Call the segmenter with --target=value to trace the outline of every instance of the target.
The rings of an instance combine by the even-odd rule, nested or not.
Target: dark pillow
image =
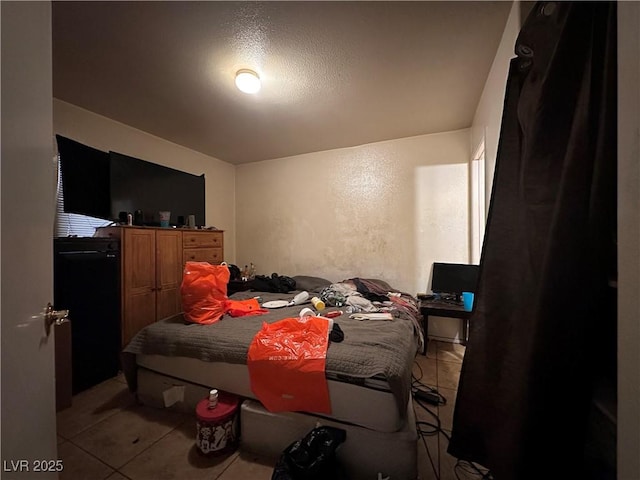
[[[392,287],[385,281],[378,279],[365,279],[370,282],[371,282],[388,291],[393,291],[397,290]]]
[[[293,278],[296,283],[296,290],[306,291],[319,293],[322,289],[334,283],[329,280],[323,278],[310,276],[294,276]]]

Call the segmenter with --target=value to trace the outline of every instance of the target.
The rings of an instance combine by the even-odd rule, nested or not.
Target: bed
[[[330,342],[326,357],[326,374],[331,404],[331,415],[310,412],[270,413],[261,405],[251,389],[247,358],[249,344],[264,322],[270,323],[289,317],[298,317],[301,309],[312,304],[295,305],[270,310],[265,315],[233,317],[227,315],[212,325],[189,324],[181,314],[158,321],[138,332],[123,352],[123,369],[130,388],[144,404],[190,410],[212,387],[247,398],[241,409],[241,442],[252,451],[272,455],[280,452],[310,426],[321,423],[344,427],[348,432],[342,455],[352,478],[375,478],[379,472],[396,479],[416,479],[416,434],[410,393],[411,371],[415,354],[422,348],[423,340],[418,303],[414,297],[398,291],[382,281],[356,278],[334,283],[317,277],[297,276],[295,290],[285,293],[246,291],[234,293],[229,298],[238,300],[259,296],[262,303],[278,300],[290,300],[302,290],[328,299],[326,311],[341,310],[343,314],[333,319],[345,335],[341,342]],[[393,320],[374,320],[367,318],[372,309],[362,298],[368,300],[375,310],[389,312]],[[380,449],[381,455],[361,455],[361,441],[366,441],[371,449]],[[334,309],[330,304],[350,301]]]

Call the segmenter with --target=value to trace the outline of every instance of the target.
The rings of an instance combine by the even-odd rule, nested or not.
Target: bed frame
[[[379,473],[394,480],[415,480],[417,476],[417,436],[412,401],[407,405],[406,416],[399,420],[393,397],[388,394],[376,406],[368,401],[376,398],[376,390],[333,381],[329,382],[332,401],[344,394],[344,404],[352,407],[340,411],[339,416],[353,414],[353,419],[338,419],[338,414],[328,417],[307,413],[293,412],[269,413],[243,384],[241,368],[228,369],[222,377],[215,377],[214,371],[224,371],[226,367],[212,369],[216,381],[200,383],[190,381],[150,369],[142,365],[154,365],[153,359],[143,358],[137,373],[138,383],[137,398],[140,403],[154,407],[175,409],[187,413],[193,413],[198,402],[207,396],[210,388],[217,388],[239,395],[242,399],[240,411],[240,445],[243,450],[259,454],[275,461],[287,446],[303,437],[312,429],[318,426],[325,425],[344,429],[347,433],[346,440],[339,448],[337,454],[351,480],[375,480]],[[384,430],[364,427],[362,423],[381,425]],[[177,362],[183,366],[193,366],[192,359],[184,359],[185,363]],[[206,374],[201,371],[195,375],[185,375],[205,379]],[[176,373],[178,366],[173,366],[168,373]],[[398,427],[391,431],[391,425]]]
[[[393,319],[397,324],[350,323],[359,320],[341,319],[346,334],[344,344],[330,346],[327,355],[327,380],[331,405],[331,415],[308,412],[269,412],[252,392],[248,365],[241,360],[242,350],[232,350],[228,355],[216,358],[223,344],[209,346],[203,359],[200,346],[237,333],[237,329],[249,329],[241,339],[246,356],[246,340],[254,327],[256,332],[263,321],[275,321],[273,317],[227,319],[214,326],[184,325],[184,321],[166,319],[165,324],[146,327],[125,350],[129,362],[124,362],[127,381],[141,403],[160,408],[169,408],[193,413],[198,402],[207,397],[210,389],[214,388],[237,395],[242,399],[240,410],[241,444],[242,449],[276,459],[289,444],[303,437],[316,426],[326,425],[344,429],[347,433],[346,440],[338,449],[340,459],[352,480],[390,477],[394,480],[415,480],[417,476],[417,434],[410,392],[410,366],[420,346],[420,335],[411,332],[418,319],[411,317],[408,322],[405,312]],[[356,358],[373,367],[370,373],[385,365],[396,365],[388,378],[383,374],[358,375],[361,367],[341,369],[346,362],[354,365],[354,359],[344,355],[346,350],[362,348],[364,356]],[[183,336],[192,342],[194,331],[207,337],[197,337],[198,355],[182,354],[177,347],[157,344],[174,340],[167,337]],[[388,349],[371,342],[379,338],[387,346],[401,344],[403,348]],[[374,337],[361,338],[362,332],[372,332]]]

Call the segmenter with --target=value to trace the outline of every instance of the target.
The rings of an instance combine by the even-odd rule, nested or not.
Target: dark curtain
[[[601,380],[615,378],[616,307],[615,302],[616,248],[616,4],[603,2],[536,2],[518,37],[508,79],[491,201],[481,260],[475,309],[470,320],[470,333],[461,373],[448,452],[459,459],[476,462],[490,469],[495,479],[596,478],[594,464],[585,460],[592,440],[592,408]]]

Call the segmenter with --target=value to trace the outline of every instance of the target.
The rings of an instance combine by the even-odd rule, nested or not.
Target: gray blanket
[[[405,415],[410,392],[412,364],[418,347],[418,335],[415,331],[416,319],[401,309],[396,309],[392,311],[394,319],[390,321],[349,319],[347,312],[334,319],[344,333],[344,341],[337,343],[331,342],[328,347],[326,361],[326,373],[359,379],[375,377],[386,379],[396,399],[400,414]],[[123,359],[125,374],[130,373],[135,354],[147,354],[190,357],[205,361],[215,361],[246,365],[249,344],[264,322],[271,323],[289,317],[297,317],[302,308],[312,306],[304,304],[271,310],[265,315],[236,317],[225,315],[216,323],[209,325],[188,323],[181,314],[153,323],[140,331],[124,349]],[[238,292],[229,298],[244,299],[259,295],[263,302],[279,299],[290,301],[297,292],[283,293]]]

